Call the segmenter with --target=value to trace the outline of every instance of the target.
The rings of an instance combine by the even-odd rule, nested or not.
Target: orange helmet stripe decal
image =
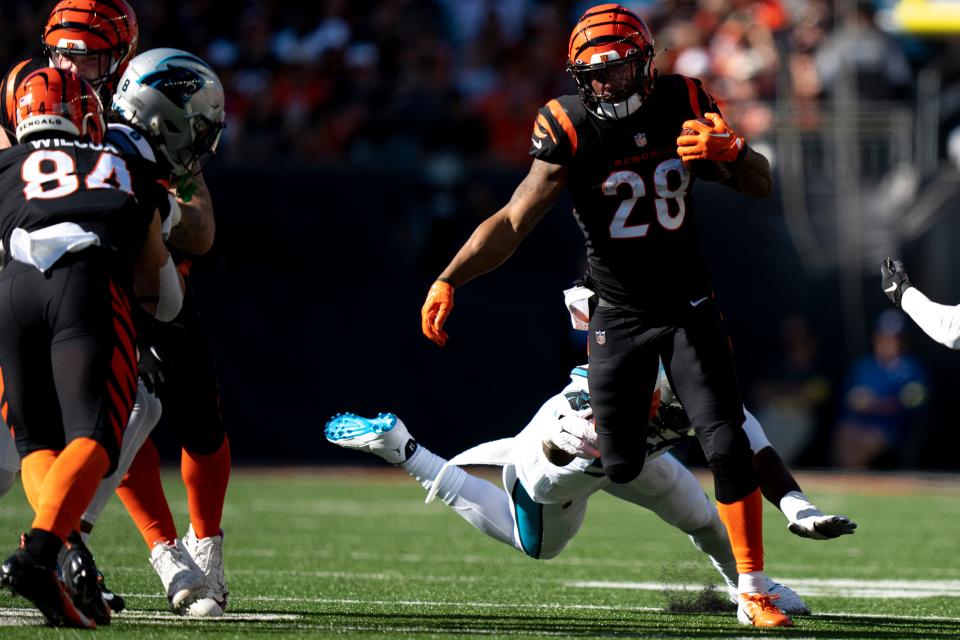
[[[556,99],[548,101],[547,105],[555,119],[558,121],[569,139],[571,146],[571,156],[575,154],[578,146],[578,136],[575,128],[567,113]]]
[[[691,107],[696,118],[701,118],[703,114],[700,107],[697,89],[695,83],[691,78],[685,77],[685,81],[687,85]]]

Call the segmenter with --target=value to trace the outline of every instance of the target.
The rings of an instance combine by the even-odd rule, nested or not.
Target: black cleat
[[[0,566],[0,586],[5,587],[29,600],[40,610],[51,626],[60,626],[92,629],[96,629],[96,622],[79,611],[74,604],[66,587],[60,579],[55,569],[41,565],[26,549],[20,548]]]
[[[111,608],[105,598],[103,591],[103,578],[96,566],[94,558],[90,551],[78,536],[73,534],[68,541],[69,548],[64,557],[61,568],[62,577],[76,607],[84,614],[95,621],[99,625],[109,625],[111,620]]]
[[[102,573],[98,571],[98,582],[100,586],[102,596],[104,600],[113,613],[121,613],[125,608],[125,599],[120,595],[113,592],[105,586],[104,578]]]

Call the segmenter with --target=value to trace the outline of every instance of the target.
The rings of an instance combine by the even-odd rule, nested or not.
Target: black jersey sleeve
[[[553,164],[566,165],[573,159],[577,149],[578,137],[576,129],[570,116],[560,102],[554,99],[538,110],[531,137],[530,156]]]
[[[686,87],[686,91],[690,106],[690,109],[695,118],[702,118],[705,113],[715,113],[722,115],[719,107],[715,99],[703,88],[702,83],[699,79],[680,76],[683,80]]]

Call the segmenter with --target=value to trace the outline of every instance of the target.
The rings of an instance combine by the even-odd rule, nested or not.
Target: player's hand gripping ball
[[[741,158],[746,148],[743,138],[731,129],[720,115],[708,112],[703,118],[685,121],[677,141],[677,152],[687,169],[697,178],[710,181],[723,182],[729,180],[732,175],[732,164]]]

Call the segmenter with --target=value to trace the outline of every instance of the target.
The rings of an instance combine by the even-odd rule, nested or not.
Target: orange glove
[[[428,291],[427,297],[421,311],[422,332],[429,339],[439,346],[444,346],[448,338],[448,334],[441,329],[454,306],[453,299],[454,287],[448,283],[437,280]]]
[[[689,120],[683,123],[683,131],[676,141],[678,146],[677,152],[681,160],[685,162],[696,160],[706,160],[731,163],[737,161],[746,150],[746,144],[742,136],[731,129],[719,114],[713,113],[705,113],[705,119]]]

